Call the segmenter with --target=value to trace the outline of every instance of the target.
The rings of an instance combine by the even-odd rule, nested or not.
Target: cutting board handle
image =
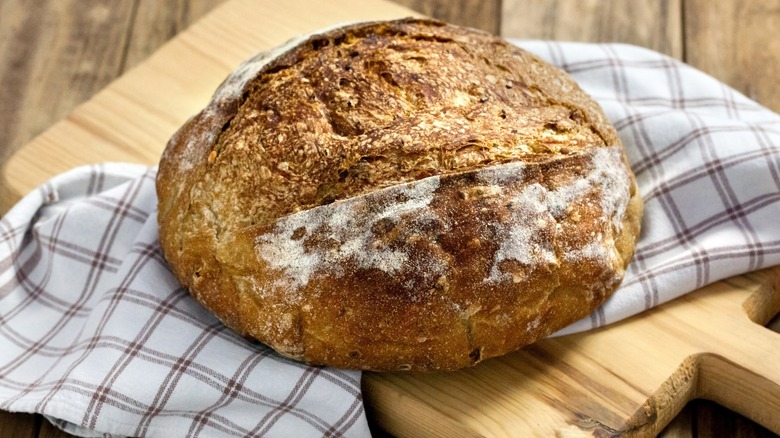
[[[690,400],[697,398],[712,400],[751,419],[776,433],[780,434],[780,357],[780,334],[765,327],[780,311],[780,266],[773,269],[747,275],[761,285],[743,301],[741,308],[734,306],[734,300],[711,297],[698,309],[711,316],[706,327],[699,327],[712,334],[711,338],[701,340],[700,352],[690,355],[629,421],[625,430],[633,430],[642,435],[646,432],[658,433]],[[746,285],[731,284],[735,291]],[[726,281],[739,283],[739,278]]]

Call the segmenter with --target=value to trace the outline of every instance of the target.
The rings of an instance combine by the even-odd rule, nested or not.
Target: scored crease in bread
[[[194,297],[232,329],[269,345],[283,355],[312,364],[372,370],[454,370],[515,350],[586,316],[616,289],[633,252],[643,207],[617,135],[599,107],[568,75],[525,51],[487,33],[430,20],[406,19],[349,25],[295,41],[245,62],[220,86],[209,105],[173,135],[160,162],[158,178],[160,245],[176,276]]]

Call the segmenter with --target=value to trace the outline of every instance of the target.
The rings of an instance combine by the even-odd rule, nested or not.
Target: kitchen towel
[[[246,341],[226,329],[182,290],[170,273],[157,243],[155,169],[125,164],[104,164],[80,168],[56,177],[24,198],[0,222],[0,409],[41,413],[66,431],[80,435],[217,436],[364,436],[369,433],[362,404],[359,372],[309,367],[281,358],[266,347]],[[567,71],[599,102],[620,133],[646,205],[642,232],[635,257],[618,292],[593,314],[558,333],[565,334],[605,325],[658,305],[716,280],[780,263],[780,117],[705,74],[661,54],[628,45],[514,41]]]

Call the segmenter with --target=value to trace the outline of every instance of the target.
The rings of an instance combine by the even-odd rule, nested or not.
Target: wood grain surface
[[[0,86],[0,118],[4,121],[0,134],[0,164],[12,153],[126,71],[147,58],[163,44],[199,18],[220,5],[224,1],[184,0],[161,2],[150,0],[0,0]],[[683,60],[713,75],[774,110],[780,110],[780,88],[775,85],[780,56],[780,41],[775,30],[780,26],[780,0],[722,1],[715,7],[706,0],[504,0],[399,0],[398,2],[427,15],[513,37],[589,41],[618,41],[644,46]],[[694,401],[661,434],[665,436],[775,436],[766,429],[712,402]],[[39,416],[0,412],[0,437],[34,436],[57,437],[64,435]]]
[[[776,32],[780,27],[780,0],[720,0],[715,8],[710,0],[685,0],[684,14],[686,26],[684,30],[686,62],[710,74],[737,89],[776,112],[780,112],[780,88],[777,83],[778,75],[780,71],[780,38]]]
[[[566,41],[601,42],[620,42],[638,45],[658,51],[679,59],[683,59],[682,18],[681,0],[537,0],[533,1],[521,0],[504,0],[502,7],[502,36],[530,39],[546,39]]]
[[[23,0],[3,0],[0,4],[0,75],[0,97],[3,128],[0,132],[0,159],[6,158],[13,151],[69,112],[77,105],[101,89],[123,72],[124,51],[134,8],[132,2],[93,2],[87,6],[82,0],[31,1]]]
[[[477,28],[496,34],[501,34],[501,0],[396,0],[394,1],[422,14],[455,24]]]

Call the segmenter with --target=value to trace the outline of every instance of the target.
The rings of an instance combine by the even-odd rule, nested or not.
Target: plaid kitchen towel
[[[81,168],[57,177],[23,199],[0,223],[0,408],[11,411],[40,412],[66,431],[83,435],[213,436],[226,435],[309,436],[368,435],[360,391],[360,373],[309,367],[280,358],[264,346],[249,343],[230,332],[186,295],[171,275],[158,247],[153,168],[107,164]],[[780,117],[708,76],[660,54],[632,46],[539,42],[516,42],[570,72],[584,88],[600,102],[621,135],[646,204],[642,235],[623,285],[609,301],[589,317],[562,331],[568,333],[600,326],[640,312],[716,280],[780,262]]]
[[[155,170],[140,166],[108,164],[77,169],[55,178],[25,198],[0,223],[0,407],[6,410],[43,413],[68,432],[89,436],[93,432],[121,435],[178,436],[258,435],[279,436],[363,436],[368,433],[360,390],[360,373],[311,367],[280,358],[265,346],[252,344],[230,331],[192,300],[172,276],[159,248],[156,217]]]

